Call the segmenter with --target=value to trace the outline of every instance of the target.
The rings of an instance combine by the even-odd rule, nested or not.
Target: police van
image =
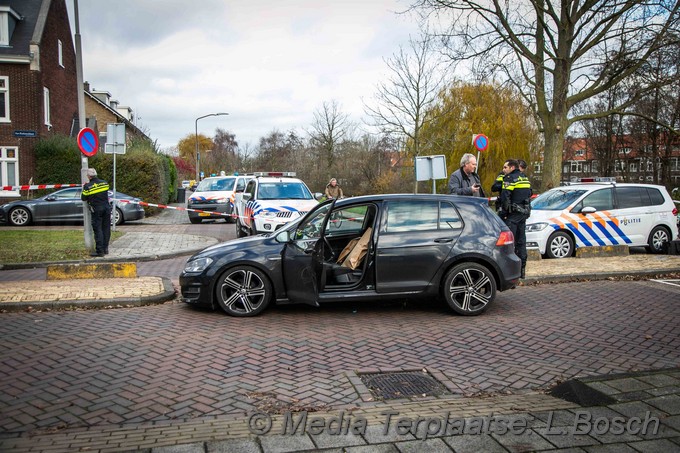
[[[313,194],[302,180],[295,178],[295,172],[255,172],[243,192],[236,194],[234,205],[236,217],[236,231],[237,237],[272,232],[289,222],[303,216],[318,203],[317,199],[321,197],[321,193]]]
[[[581,182],[551,189],[535,198],[531,204],[531,214],[526,223],[526,234],[527,248],[537,248],[541,254],[549,258],[562,258],[572,256],[576,248],[581,247],[613,245],[644,246],[652,253],[662,253],[663,244],[679,237],[676,222],[677,209],[665,187],[656,185],[606,182],[585,183]]]

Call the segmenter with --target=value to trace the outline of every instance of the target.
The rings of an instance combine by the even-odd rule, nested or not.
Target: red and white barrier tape
[[[15,190],[23,191],[28,190],[51,189],[55,189],[71,187],[80,187],[82,184],[54,184],[50,185],[46,184],[42,184],[40,185],[32,185],[10,186],[1,186],[1,191],[17,191]]]
[[[171,206],[167,205],[150,203],[139,201],[141,202],[136,202],[131,200],[123,199],[117,199],[117,201],[123,203],[138,204],[142,206],[155,207],[163,209],[169,209],[181,211],[188,211],[201,213],[205,213],[218,216],[231,217],[235,217],[235,215],[220,212],[200,210],[188,208]]]

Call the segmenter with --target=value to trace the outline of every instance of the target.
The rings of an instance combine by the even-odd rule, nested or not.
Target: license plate
[[[204,212],[198,214],[200,215],[198,216],[203,217],[208,217],[212,215],[209,213],[202,213]]]

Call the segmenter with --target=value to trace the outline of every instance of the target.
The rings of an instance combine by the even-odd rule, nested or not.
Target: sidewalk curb
[[[573,282],[594,281],[623,278],[624,277],[646,277],[659,278],[664,276],[678,274],[680,270],[664,269],[653,269],[651,270],[628,272],[612,272],[592,274],[556,275],[550,275],[539,277],[530,277],[526,278],[521,281],[523,286],[537,284],[566,283]]]
[[[41,268],[45,268],[50,265],[65,264],[75,265],[80,264],[114,263],[129,262],[147,262],[193,255],[199,251],[203,250],[206,246],[203,246],[193,249],[176,252],[134,257],[99,258],[76,260],[55,261],[28,263],[18,263],[0,264],[0,270],[15,270]]]
[[[22,312],[28,310],[29,308],[43,310],[47,309],[54,310],[59,310],[85,308],[103,308],[111,306],[129,306],[138,307],[159,304],[166,302],[175,298],[176,294],[171,280],[166,277],[156,277],[160,278],[163,286],[163,291],[157,294],[145,296],[110,299],[86,300],[63,300],[50,302],[40,301],[4,302],[0,305],[0,309],[4,312]]]

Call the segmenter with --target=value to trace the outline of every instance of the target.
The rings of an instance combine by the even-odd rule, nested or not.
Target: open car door
[[[331,253],[330,247],[324,240],[324,232],[328,222],[328,217],[335,204],[335,200],[317,206],[291,233],[292,235],[290,242],[284,248],[282,260],[283,275],[288,298],[292,301],[318,306],[318,293],[323,290],[324,274],[323,262],[325,256]]]

